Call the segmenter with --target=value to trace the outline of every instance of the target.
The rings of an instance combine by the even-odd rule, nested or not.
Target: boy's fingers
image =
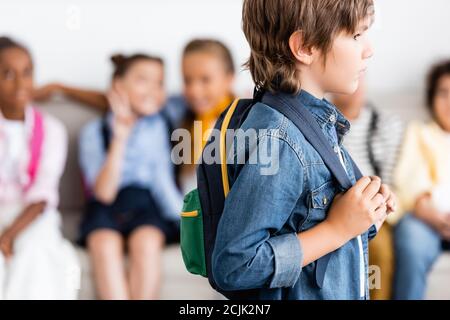
[[[388,212],[389,213],[395,212],[395,202],[390,200],[390,201],[387,202]]]
[[[362,194],[363,192],[371,182],[371,178],[369,177],[363,177],[355,184],[353,188],[355,192]]]
[[[387,203],[388,207],[388,208],[391,213],[396,211],[396,202],[394,198],[390,198]]]
[[[379,179],[373,179],[363,192],[363,196],[372,199],[379,193],[381,185],[381,180]]]
[[[380,188],[380,193],[384,196],[385,200],[388,200],[389,199],[391,195],[391,191],[388,185],[384,184],[382,184]]]
[[[384,197],[379,193],[371,200],[372,206],[371,210],[376,210],[382,206],[386,206],[386,203]]]
[[[391,213],[396,211],[397,207],[397,198],[395,194],[389,189],[389,193],[390,192],[387,200],[388,208],[390,212]]]
[[[387,209],[386,205],[382,205],[381,207],[377,209],[374,213],[374,220],[380,222],[384,222],[384,221],[387,217]]]

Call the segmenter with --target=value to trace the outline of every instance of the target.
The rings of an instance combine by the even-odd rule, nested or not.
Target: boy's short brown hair
[[[289,40],[292,34],[301,30],[303,34],[305,47],[320,49],[324,55],[331,49],[334,38],[342,31],[350,33],[355,32],[361,20],[373,14],[373,0],[244,0],[243,11],[243,29],[251,49],[251,55],[245,66],[249,69],[257,87],[274,92],[280,91],[293,94],[299,92],[301,88],[298,71],[296,65],[296,61],[289,47]]]

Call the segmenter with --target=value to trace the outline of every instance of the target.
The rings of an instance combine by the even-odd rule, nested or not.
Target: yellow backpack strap
[[[230,191],[228,175],[227,160],[226,139],[226,135],[229,124],[239,102],[239,99],[235,99],[227,113],[224,119],[221,127],[220,142],[221,167],[222,176],[222,180],[225,197],[227,197]]]

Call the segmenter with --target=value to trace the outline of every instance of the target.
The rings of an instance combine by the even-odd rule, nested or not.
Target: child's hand
[[[344,194],[338,195],[335,199],[331,208],[326,222],[332,225],[333,229],[337,232],[347,241],[348,241],[362,234],[368,230],[374,225],[382,223],[387,218],[388,211],[395,207],[395,200],[392,200],[390,191],[385,185],[382,189],[381,179],[377,177],[364,177],[356,183],[354,187],[349,190]],[[388,207],[387,201],[389,201],[389,210]]]
[[[427,220],[430,221],[429,225],[431,225],[439,234],[445,241],[450,241],[450,215],[445,215],[441,213],[428,212],[429,217],[427,217]]]
[[[10,258],[12,256],[13,252],[13,238],[8,235],[8,233],[5,233],[0,236],[0,251],[6,259]]]
[[[389,215],[395,212],[397,208],[397,198],[395,194],[393,193],[388,185],[382,184],[380,190],[380,192],[383,196],[385,200],[387,208],[387,213],[384,219],[381,220],[376,223],[375,224],[376,227],[378,231],[379,231]]]
[[[113,128],[114,138],[118,139],[121,141],[126,141],[133,128],[137,118],[134,112],[132,111],[127,93],[118,86],[115,86],[107,95],[108,100],[110,104],[113,114]]]
[[[36,89],[33,92],[33,97],[34,101],[40,102],[44,102],[49,100],[52,96],[55,93],[59,91],[61,86],[56,83],[52,83]]]
[[[382,184],[380,190],[380,192],[383,196],[385,198],[388,210],[388,214],[394,213],[397,209],[397,198],[395,194],[390,188],[388,185],[384,184]]]
[[[445,240],[450,241],[450,214],[448,213],[446,214],[441,212],[436,209],[433,202],[430,194],[426,193],[421,196],[417,199],[415,208],[413,212],[416,218],[417,218],[436,230],[441,236]]]

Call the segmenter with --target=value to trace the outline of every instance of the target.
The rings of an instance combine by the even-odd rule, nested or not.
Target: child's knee
[[[111,230],[99,230],[93,232],[88,236],[87,243],[88,248],[91,253],[96,254],[108,255],[115,254],[123,249],[123,241],[122,237],[118,232]]]
[[[132,233],[129,239],[128,244],[131,254],[156,253],[162,251],[165,241],[165,237],[163,232],[157,228],[151,226],[138,228],[134,233]]]

